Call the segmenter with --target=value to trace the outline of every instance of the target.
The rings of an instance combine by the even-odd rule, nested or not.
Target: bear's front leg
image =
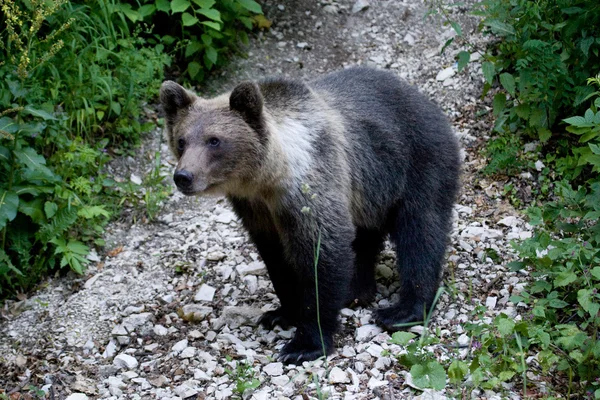
[[[296,292],[299,296],[299,307],[295,322],[297,329],[294,338],[283,347],[278,358],[286,364],[299,364],[305,361],[310,361],[334,352],[333,336],[338,329],[338,314],[348,297],[354,271],[355,256],[351,245],[356,234],[349,215],[340,204],[330,204],[326,206],[321,198],[321,207],[311,210],[311,215],[293,212],[294,208],[289,208],[277,217],[285,249],[285,254],[298,279]]]

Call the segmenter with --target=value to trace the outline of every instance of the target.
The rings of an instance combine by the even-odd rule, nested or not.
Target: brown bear
[[[431,305],[438,287],[453,208],[459,186],[459,146],[446,118],[438,107],[412,87],[391,73],[368,68],[350,68],[307,83],[288,79],[267,79],[257,82],[242,82],[230,92],[212,99],[201,99],[174,82],[166,81],[162,86],[160,96],[166,115],[168,143],[178,159],[174,180],[179,190],[186,195],[222,194],[227,197],[260,253],[281,303],[279,309],[265,313],[261,321],[267,327],[292,325],[297,327],[295,337],[281,350],[280,359],[289,364],[317,358],[332,351],[339,310],[350,302],[369,304],[375,293],[374,265],[388,234],[395,247],[401,283],[398,303],[376,311],[377,323],[390,330],[397,329],[397,325],[421,320]]]

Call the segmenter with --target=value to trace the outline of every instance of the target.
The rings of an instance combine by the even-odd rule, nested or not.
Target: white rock
[[[425,389],[421,395],[414,398],[414,400],[445,400],[448,398],[441,391],[437,391],[430,389]],[[487,397],[486,398],[490,400],[491,400],[491,398]]]
[[[455,75],[456,71],[453,67],[449,67],[440,71],[436,76],[436,80],[439,81],[443,81]]]
[[[184,320],[192,322],[199,322],[203,320],[213,311],[212,307],[201,306],[197,304],[188,304],[181,308],[181,315]]]
[[[122,389],[126,387],[127,386],[123,381],[123,380],[114,376],[112,376],[107,379],[107,381],[108,385]]]
[[[403,41],[412,46],[415,44],[415,38],[409,33],[407,33],[404,38]]]
[[[469,344],[470,340],[469,336],[465,334],[461,334],[457,340],[458,344],[462,346],[465,346]]]
[[[251,400],[268,400],[270,397],[270,390],[268,389],[265,389],[261,390],[252,394]]]
[[[491,297],[487,297],[485,304],[486,306],[489,310],[493,310],[495,308],[497,301],[497,297],[495,296],[489,296]]]
[[[352,13],[355,14],[363,10],[367,9],[370,5],[369,1],[365,0],[357,0],[353,6],[352,9]]]
[[[350,379],[347,373],[340,368],[339,367],[335,367],[330,371],[329,378],[329,382],[334,384],[338,383],[349,383]]]
[[[175,353],[179,354],[181,352],[187,347],[188,347],[188,341],[187,339],[183,339],[175,344],[172,348],[171,350]]]
[[[195,395],[198,394],[198,390],[191,384],[187,382],[184,382],[184,383],[174,389],[174,393],[184,399]]]
[[[370,324],[366,325],[364,325],[360,327],[356,330],[356,336],[355,336],[357,341],[366,341],[370,339],[376,335],[382,332],[382,329],[376,325]]]
[[[116,353],[116,342],[113,340],[115,339],[111,339],[107,345],[103,353],[103,358],[113,358]]]
[[[235,214],[234,213],[229,211],[225,211],[217,216],[214,221],[225,224],[229,224],[237,218]]]
[[[264,366],[262,371],[271,376],[279,376],[283,374],[283,364],[280,362],[274,362],[276,363],[271,363]]]
[[[271,382],[275,385],[280,386],[284,386],[289,383],[290,379],[287,375],[282,375],[278,376],[275,376],[271,378]]]
[[[188,346],[190,347],[186,347],[180,354],[180,358],[191,358],[195,356],[196,350],[194,347]]]
[[[535,162],[535,167],[537,171],[541,171],[545,168],[545,164],[541,161],[539,160]]]
[[[138,365],[138,361],[133,357],[127,354],[123,353],[120,353],[122,354],[117,355],[113,361],[114,365],[120,368],[135,369]]]
[[[517,217],[513,216],[508,216],[504,218],[503,218],[497,222],[499,223],[497,224],[509,227],[513,227],[518,225],[519,224],[519,220]]]
[[[243,280],[250,294],[254,294],[258,288],[258,279],[256,276],[252,275],[248,275],[243,278]]]
[[[238,274],[242,277],[249,275],[263,276],[267,274],[267,270],[265,264],[259,261],[255,261],[248,264],[241,264],[236,267]]]
[[[200,288],[196,294],[194,300],[198,302],[201,301],[211,301],[213,300],[216,289],[206,284],[202,284]]]
[[[303,49],[307,47],[308,45],[308,43],[306,42],[301,42],[297,43],[296,47]]]
[[[372,390],[378,387],[389,385],[387,380],[379,380],[373,377],[371,377],[368,382],[368,388]]]
[[[131,174],[130,179],[131,182],[137,185],[141,185],[142,183],[142,179],[138,176],[134,174]]]
[[[88,396],[86,394],[80,393],[74,393],[70,395],[64,400],[88,400]]]
[[[168,334],[168,329],[162,325],[155,325],[153,329],[154,333],[159,336],[164,336]]]
[[[209,253],[207,256],[207,260],[212,261],[219,261],[223,260],[226,256],[223,252],[217,251],[216,251]]]

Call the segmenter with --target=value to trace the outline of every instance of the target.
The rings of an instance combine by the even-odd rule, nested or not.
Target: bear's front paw
[[[375,310],[376,323],[386,330],[390,332],[407,329],[413,325],[418,325],[419,323],[423,323],[425,312],[429,311],[423,301],[404,302],[400,301],[392,306]]]
[[[307,335],[302,329],[298,329],[294,338],[283,347],[278,357],[279,360],[285,364],[292,364],[299,365],[306,361],[312,361],[330,354],[333,352],[333,340],[331,336],[324,333],[322,343],[320,335]]]
[[[261,317],[258,323],[268,329],[272,329],[276,326],[279,325],[282,329],[286,330],[295,325],[294,321],[283,311],[281,307],[280,307],[275,310],[265,312]]]

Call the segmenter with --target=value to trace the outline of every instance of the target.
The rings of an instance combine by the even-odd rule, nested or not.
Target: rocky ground
[[[289,330],[268,331],[255,326],[258,315],[278,305],[264,265],[225,200],[212,198],[186,198],[174,191],[155,223],[126,224],[117,222],[107,227],[107,252],[96,256],[85,277],[54,278],[32,297],[6,305],[0,325],[0,390],[13,399],[39,388],[53,399],[117,398],[282,399],[360,399],[443,398],[461,392],[449,386],[443,391],[418,390],[394,357],[407,350],[389,342],[390,336],[375,325],[370,308],[342,309],[342,331],[337,337],[337,352],[327,360],[289,367],[275,361],[278,350],[294,333]],[[471,339],[463,334],[463,327],[475,305],[486,304],[490,318],[501,311],[519,320],[519,311],[507,298],[522,288],[527,274],[509,272],[505,266],[512,256],[509,240],[529,237],[531,229],[502,197],[502,185],[477,174],[484,164],[480,150],[490,131],[490,106],[480,99],[483,81],[477,53],[465,71],[457,73],[454,57],[461,48],[456,45],[440,55],[441,46],[455,33],[435,18],[424,18],[427,8],[418,0],[262,1],[267,17],[274,22],[270,30],[256,35],[248,49],[248,58],[239,58],[198,91],[206,95],[221,91],[241,80],[279,74],[305,79],[352,65],[367,64],[389,69],[419,87],[447,112],[464,148],[464,186],[458,202],[444,279],[446,289],[431,320],[431,328],[439,328],[440,339],[448,344],[466,346]],[[379,293],[374,307],[394,302],[397,287],[393,253],[388,245],[377,267]],[[173,161],[157,133],[139,152],[141,158],[160,148],[164,156],[164,173],[170,175]],[[462,22],[463,32],[475,45],[484,46],[464,8],[454,8],[452,15]],[[126,178],[143,175],[139,160],[123,160],[114,173]],[[472,398],[518,397],[507,384],[505,393],[474,391]],[[432,349],[442,358],[445,353]]]

